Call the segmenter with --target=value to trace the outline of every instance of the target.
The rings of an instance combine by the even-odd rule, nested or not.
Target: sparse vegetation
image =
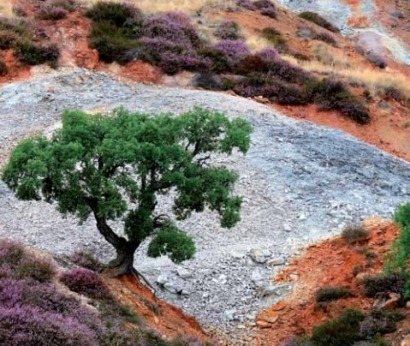
[[[262,30],[262,34],[264,38],[268,40],[276,49],[280,49],[282,50],[286,49],[287,45],[287,41],[286,40],[281,34],[281,33],[274,28],[272,27],[267,27]]]
[[[0,76],[4,76],[7,75],[8,71],[7,65],[5,64],[4,60],[0,58]]]
[[[404,281],[402,277],[397,274],[382,274],[380,275],[371,277],[371,276],[365,278],[363,282],[365,295],[368,297],[373,297],[380,293],[389,293],[389,292],[401,294],[402,296],[404,289]]]
[[[354,243],[362,241],[368,239],[370,234],[368,230],[360,224],[350,224],[344,228],[341,235],[343,239],[349,243]]]
[[[328,287],[324,288],[320,288],[316,293],[315,298],[317,303],[324,303],[332,301],[351,297],[353,296],[352,292],[348,289],[344,287]]]
[[[334,32],[339,32],[339,29],[337,28],[332,24],[324,18],[318,14],[314,12],[313,12],[306,11],[299,14],[299,17],[311,22],[328,30]]]
[[[69,12],[68,10],[67,10],[63,7],[58,6],[54,4],[44,3],[46,4],[42,4],[37,13],[37,17],[38,19],[47,20],[60,20],[66,18]]]

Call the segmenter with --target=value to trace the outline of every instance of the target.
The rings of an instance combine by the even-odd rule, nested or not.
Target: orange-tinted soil
[[[142,318],[144,325],[150,329],[154,330],[169,339],[179,336],[194,336],[204,342],[211,341],[194,317],[186,315],[179,309],[157,298],[150,289],[135,279],[135,276],[124,276],[119,279],[104,278],[111,291],[117,299],[134,310]]]
[[[314,326],[339,316],[344,308],[355,308],[367,310],[371,307],[374,299],[364,297],[362,288],[356,275],[370,275],[380,272],[384,257],[398,233],[397,227],[389,221],[374,218],[365,221],[364,225],[370,232],[370,239],[353,245],[340,238],[335,238],[310,246],[300,258],[293,259],[290,266],[275,278],[275,282],[294,281],[294,289],[290,296],[283,301],[262,312],[258,318],[258,323],[261,327],[258,336],[258,346],[277,346],[292,336],[298,336],[310,333]],[[355,295],[354,297],[331,302],[321,307],[317,306],[315,299],[315,293],[318,288],[340,286],[350,289]]]

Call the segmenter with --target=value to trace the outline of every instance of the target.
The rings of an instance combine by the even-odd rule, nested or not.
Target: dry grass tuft
[[[330,74],[345,78],[350,82],[365,86],[368,89],[372,96],[380,95],[384,95],[389,88],[394,88],[400,91],[402,98],[406,105],[410,106],[410,80],[403,75],[388,69],[384,70],[380,70],[364,67],[359,64],[357,65],[343,66],[343,63],[325,64],[324,62],[316,60],[308,61],[301,61],[290,56],[286,56],[285,59],[302,68],[306,71],[329,75]]]

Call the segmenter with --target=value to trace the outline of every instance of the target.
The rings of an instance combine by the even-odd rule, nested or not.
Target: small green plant
[[[339,29],[315,12],[306,11],[299,14],[299,17],[311,22],[315,23],[315,24],[333,32],[339,32]]]
[[[368,239],[370,232],[360,224],[352,224],[347,226],[343,229],[343,230],[341,235],[344,240],[351,244],[354,243],[362,241]]]
[[[357,310],[348,309],[344,311],[338,319],[326,322],[321,325],[314,328],[310,340],[313,342],[314,346],[344,346],[353,345],[356,341],[360,341],[360,322],[366,317],[363,313]]]
[[[267,27],[262,30],[262,36],[267,40],[276,48],[284,48],[288,45],[286,40],[279,31],[272,27]]]
[[[348,289],[344,287],[328,287],[324,288],[320,288],[316,293],[315,298],[317,303],[324,303],[336,300],[348,298],[353,296],[353,293]]]

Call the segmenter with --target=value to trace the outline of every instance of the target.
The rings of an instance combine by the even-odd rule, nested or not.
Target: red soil
[[[310,333],[314,326],[339,316],[341,311],[346,308],[355,308],[367,310],[371,307],[374,299],[364,297],[360,283],[356,278],[357,273],[375,274],[379,272],[383,263],[383,259],[391,244],[392,240],[396,238],[398,231],[397,227],[390,222],[375,217],[364,222],[364,226],[371,232],[371,238],[359,244],[350,245],[340,238],[329,239],[321,243],[310,246],[300,258],[296,258],[292,261],[291,265],[275,278],[276,282],[290,281],[294,278],[295,287],[291,295],[281,302],[262,312],[257,319],[260,327],[257,346],[269,346],[278,345],[292,336]],[[354,293],[355,297],[332,302],[323,307],[318,307],[314,298],[315,292],[320,287],[344,286]],[[369,258],[369,252],[376,258]]]
[[[145,326],[156,331],[167,338],[170,339],[180,336],[194,336],[204,342],[211,341],[194,317],[186,315],[178,308],[158,299],[149,289],[138,281],[132,276],[124,276],[119,279],[104,278],[111,291],[117,299],[133,309],[143,319]]]

